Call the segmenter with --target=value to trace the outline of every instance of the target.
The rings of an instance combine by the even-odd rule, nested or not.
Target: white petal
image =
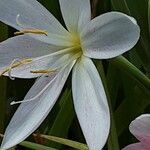
[[[41,57],[33,59],[34,60],[30,63],[23,65],[20,66],[13,69],[12,68],[11,75],[12,77],[19,78],[34,78],[40,76],[41,76],[40,72],[39,74],[35,73],[31,73],[31,71],[44,70],[50,69],[51,70],[55,72],[55,71],[59,70],[63,67],[70,62],[71,62],[77,59],[78,58],[78,54],[68,53],[64,53],[60,54],[52,55],[48,55]],[[7,75],[8,77],[8,74],[4,74]]]
[[[81,38],[84,54],[89,57],[94,58],[103,59],[112,58],[122,54],[127,51],[131,49],[137,42],[139,38],[140,34],[140,30],[139,27],[134,19],[122,13],[116,12],[111,12],[104,14],[92,20],[84,29],[81,34]]]
[[[134,144],[131,144],[121,150],[148,150],[150,149],[145,147],[141,144],[143,143],[138,143]]]
[[[105,144],[109,133],[110,123],[110,119],[109,110],[105,93],[100,77],[94,65],[90,59],[85,57],[81,57],[83,58],[77,62],[73,71],[72,87],[73,91],[73,95],[75,110],[84,135],[90,150],[101,150]]]
[[[64,20],[69,31],[75,34],[79,31],[80,33],[81,28],[83,28],[88,22],[89,24],[89,22],[91,18],[91,14],[90,1],[88,0],[58,0],[60,1],[60,5]]]
[[[36,0],[1,0],[0,3],[0,21],[1,21],[19,30],[19,29],[26,28],[34,28],[43,29],[55,34],[62,35],[67,35],[68,33],[64,27],[59,23],[53,15],[49,12]]]
[[[30,73],[30,71],[35,70],[51,69],[60,67],[68,63],[68,61],[72,60],[73,54],[65,52],[64,53],[62,49],[65,47],[47,44],[34,39],[34,38],[31,37],[26,35],[21,35],[23,36],[19,36],[12,38],[11,38],[1,43],[0,44],[0,72],[1,72],[7,68],[15,58],[20,60],[28,58],[33,58],[33,61],[32,62],[25,65],[22,65],[16,68],[12,69],[11,74],[13,77],[24,78],[31,78],[39,76],[39,74],[36,74]],[[4,74],[7,75],[9,74]]]
[[[48,114],[54,105],[62,89],[74,63],[75,62],[71,63],[62,70],[57,74],[53,76],[49,77],[43,77],[38,80],[33,86],[24,99],[28,99],[33,97],[43,90],[43,88],[49,84],[49,85],[43,94],[33,101],[24,103],[21,104],[16,112],[13,117],[6,130],[3,141],[1,147],[1,149],[7,149],[21,142],[26,138],[39,127],[39,126]]]
[[[0,44],[0,68],[5,66],[9,65],[12,61],[13,60],[17,58],[33,58],[38,57],[52,53],[60,49],[63,49],[63,47],[61,47],[44,43],[34,39],[34,38],[31,37],[26,35],[22,35],[20,36],[14,37],[7,40],[1,43]]]
[[[149,147],[150,150],[150,114],[145,114],[143,115],[142,115],[134,120],[135,121],[132,121],[129,128],[131,133],[139,140],[148,147]]]

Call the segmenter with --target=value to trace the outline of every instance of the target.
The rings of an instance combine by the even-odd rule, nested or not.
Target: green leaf
[[[72,91],[66,88],[66,90],[63,94],[62,98],[60,100],[60,109],[52,126],[49,132],[48,131],[48,135],[53,135],[63,137],[67,137],[68,133],[70,127],[72,122],[75,115],[73,107],[71,92]],[[58,143],[57,145],[53,143],[48,144],[53,147],[60,148],[60,146]]]
[[[7,90],[6,92],[7,88],[7,78],[3,77],[0,77],[0,133],[3,133],[5,120],[6,114],[6,108],[7,102],[6,104],[7,96],[6,97]],[[7,26],[1,23],[0,24],[0,34],[1,32],[0,37],[0,42],[4,40],[8,37],[8,30]]]
[[[0,78],[0,133],[3,133],[5,120],[6,110],[6,101],[7,97],[6,99],[6,93],[7,79],[3,77],[4,78]]]
[[[19,145],[23,146],[27,148],[29,148],[35,150],[58,150],[56,149],[42,145],[30,142],[26,141],[24,141],[19,144]]]
[[[150,90],[150,79],[143,73],[131,63],[124,57],[122,56],[118,56],[120,57],[117,57],[113,59],[110,60],[112,64],[113,64],[120,69],[126,73],[130,76],[132,76],[134,80],[135,79],[139,83],[149,90]]]
[[[114,118],[113,107],[112,109],[111,100],[112,100],[108,89],[107,81],[105,75],[105,74],[102,63],[100,62],[95,64],[97,65],[96,66],[101,77],[105,91],[107,98],[109,106],[110,112],[111,122],[110,133],[108,139],[108,150],[117,150],[121,149],[119,147],[118,138],[116,130],[116,126]]]
[[[117,97],[120,84],[121,84],[121,80],[118,80],[118,78],[119,70],[113,65],[111,64],[113,63],[109,63],[108,70],[107,69],[107,74],[106,79],[107,77],[107,82],[109,93],[111,100],[111,102],[113,110],[114,110],[114,109],[116,106]]]
[[[68,146],[76,149],[83,150],[88,150],[88,148],[86,144],[84,144],[70,140],[66,139],[53,136],[47,135],[40,135],[42,138],[55,142]]]
[[[130,11],[127,5],[126,0],[111,0],[111,2],[113,10],[120,11],[128,14],[129,15],[130,15]]]
[[[123,102],[122,102],[118,108],[115,113],[115,118],[117,129],[118,136],[120,136],[123,132],[126,128],[127,129],[131,121],[133,120],[142,113],[143,113],[146,108],[146,107],[150,105],[150,99],[149,101],[150,93],[141,88],[137,87],[133,88],[131,85],[132,90],[130,95],[125,98]],[[126,80],[128,81],[129,84],[130,82],[130,80]],[[131,89],[126,89],[129,90]]]
[[[149,0],[148,5],[148,19],[149,31],[149,35],[150,33],[150,0]]]

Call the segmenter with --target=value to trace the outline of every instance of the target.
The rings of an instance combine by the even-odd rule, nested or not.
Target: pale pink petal
[[[150,149],[144,146],[140,143],[135,143],[137,144],[133,144],[126,146],[128,147],[126,147],[121,150],[150,150]]]
[[[148,146],[146,147],[149,147],[150,150],[150,114],[145,114],[143,115],[142,115],[134,120],[135,121],[132,121],[129,128],[131,133],[139,140],[144,144]]]

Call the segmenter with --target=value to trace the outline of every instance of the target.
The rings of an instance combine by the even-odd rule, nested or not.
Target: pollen
[[[23,29],[25,30],[21,30],[14,33],[14,35],[21,35],[27,33],[40,34],[46,35],[47,37],[48,33],[46,30],[34,29]]]
[[[56,68],[55,70],[46,69],[48,70],[36,70],[30,71],[31,73],[38,74],[38,73],[43,74],[47,74],[56,72]]]

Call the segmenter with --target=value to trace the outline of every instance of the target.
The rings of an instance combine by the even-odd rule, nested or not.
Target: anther
[[[27,33],[39,34],[43,34],[47,36],[48,34],[49,33],[45,30],[35,29],[23,29],[25,30],[21,30],[14,33],[14,35],[21,35]]]
[[[47,74],[56,72],[56,70],[52,70],[48,69],[46,70],[34,70],[30,71],[31,73],[38,74],[38,73],[41,74]]]

